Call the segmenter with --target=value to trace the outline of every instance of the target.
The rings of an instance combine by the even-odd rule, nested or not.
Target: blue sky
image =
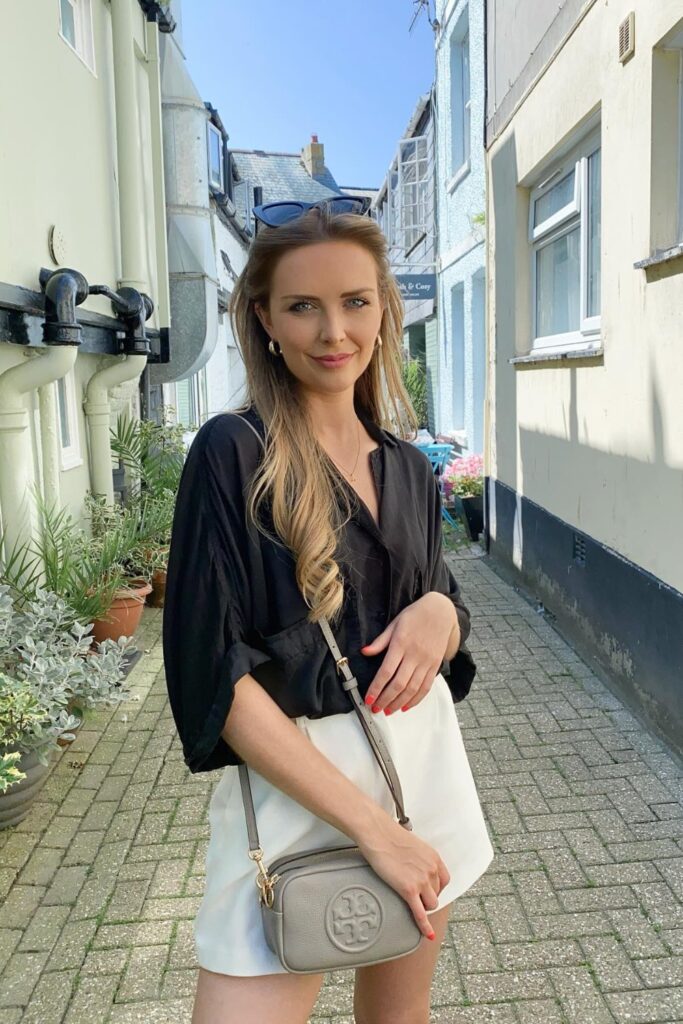
[[[217,107],[233,147],[298,153],[314,133],[325,146],[325,163],[341,186],[376,187],[382,182],[401,136],[420,95],[428,91],[434,76],[434,47],[432,31],[423,11],[409,33],[414,11],[413,0],[346,0],[342,5],[323,0],[184,0],[182,7],[183,45],[191,76],[203,97]]]

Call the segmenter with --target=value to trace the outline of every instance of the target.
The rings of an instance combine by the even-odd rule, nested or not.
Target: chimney
[[[301,151],[301,158],[308,173],[313,179],[321,176],[325,173],[324,152],[324,145],[318,142],[318,136],[313,134],[310,141]]]

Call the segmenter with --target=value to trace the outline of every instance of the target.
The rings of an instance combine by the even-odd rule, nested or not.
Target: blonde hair
[[[235,284],[230,303],[230,316],[234,336],[245,366],[247,397],[244,404],[234,411],[244,411],[253,404],[266,427],[265,455],[250,484],[246,510],[259,531],[272,537],[259,518],[260,506],[268,501],[275,531],[296,559],[296,581],[310,611],[308,620],[315,623],[323,615],[333,621],[343,604],[343,578],[336,560],[339,533],[351,513],[350,497],[323,447],[317,441],[306,406],[300,397],[297,378],[289,371],[282,357],[274,357],[268,350],[269,337],[255,312],[254,303],[268,307],[272,276],[279,257],[292,249],[329,240],[343,240],[359,244],[375,258],[380,299],[385,304],[380,329],[383,346],[376,348],[368,366],[355,383],[354,407],[379,425],[404,438],[414,437],[419,424],[402,379],[403,300],[388,261],[386,240],[378,224],[369,217],[350,214],[333,214],[325,206],[312,208],[303,215],[274,229],[259,225],[258,235],[252,240],[246,264]]]

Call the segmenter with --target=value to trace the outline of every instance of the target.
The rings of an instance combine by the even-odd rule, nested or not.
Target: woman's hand
[[[374,655],[388,647],[381,666],[370,685],[364,700],[376,710],[389,714],[399,709],[408,710],[420,702],[429,692],[449,647],[452,635],[455,634],[454,650],[458,650],[460,639],[460,628],[455,607],[447,596],[435,591],[430,591],[401,611],[373,641],[361,649],[361,654]]]
[[[413,832],[407,830],[387,816],[387,821],[368,829],[362,837],[356,837],[357,846],[375,872],[407,902],[421,932],[428,938],[434,938],[434,931],[427,913],[438,908],[438,896],[450,880],[450,875],[440,855],[428,844]]]

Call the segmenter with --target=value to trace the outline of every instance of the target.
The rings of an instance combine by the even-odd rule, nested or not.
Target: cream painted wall
[[[636,11],[636,54],[624,66],[617,60],[617,33],[624,5],[595,4],[488,152],[488,292],[489,364],[487,473],[678,589],[683,590],[683,411],[680,382],[683,365],[683,257],[649,280],[633,263],[650,255],[652,243],[661,241],[661,212],[656,225],[650,209],[663,199],[657,185],[677,147],[677,126],[662,127],[663,105],[652,104],[653,48],[683,17],[680,0],[635,0],[628,6]],[[602,160],[602,327],[603,359],[511,366],[508,359],[529,352],[531,340],[530,253],[527,240],[528,190],[555,151],[597,107],[601,110]],[[669,145],[650,146],[653,133],[669,137]],[[673,194],[666,218],[673,228],[676,216]]]
[[[59,35],[59,3],[55,0],[9,0],[3,11],[4,26],[0,39],[0,121],[2,125],[4,154],[0,166],[0,281],[39,291],[39,267],[55,268],[47,245],[50,226],[56,223],[66,240],[66,255],[62,265],[76,267],[91,282],[115,287],[121,273],[118,216],[115,114],[110,5],[102,0],[91,0],[95,43],[95,73],[90,70]],[[130,0],[136,32],[138,112],[131,111],[130,126],[142,140],[149,140],[149,85],[145,60],[145,21],[137,0]],[[150,144],[140,145],[140,167],[145,197],[143,215],[147,240],[147,273],[151,297],[156,293],[156,257],[154,247],[153,179]],[[112,315],[110,302],[100,297],[90,297],[82,308]],[[148,326],[159,326],[154,316]]]
[[[110,2],[92,0],[95,63],[92,71],[60,36],[59,0],[9,0],[3,10],[3,32],[0,38],[0,123],[3,127],[0,169],[0,282],[39,291],[39,268],[56,268],[48,246],[49,227],[56,225],[65,239],[66,252],[60,265],[78,268],[91,284],[105,284],[116,290],[122,273],[118,201],[115,97]],[[143,226],[147,290],[157,305],[160,284],[157,279],[156,235],[150,97],[157,69],[146,63],[146,21],[137,0],[130,0],[135,37],[130,41],[136,56],[137,109],[127,113],[129,129],[139,139],[138,154],[143,203],[140,213]],[[82,404],[91,374],[113,362],[110,357],[79,353],[75,367],[76,405],[82,464],[60,472],[61,502],[79,519],[83,509],[83,498],[90,485],[87,430]],[[23,398],[29,417],[36,482],[41,477],[40,428],[37,393],[29,393]],[[114,388],[110,393],[112,426],[119,411],[126,407],[138,415],[137,379]],[[0,373],[25,359],[22,349],[0,333]],[[112,306],[106,298],[90,297],[78,310],[91,310],[112,317]],[[159,326],[156,309],[147,326]]]

